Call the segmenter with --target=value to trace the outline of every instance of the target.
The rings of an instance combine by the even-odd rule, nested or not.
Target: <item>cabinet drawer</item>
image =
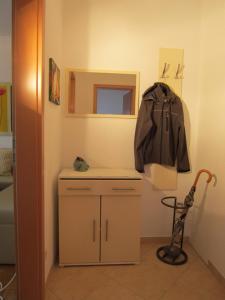
[[[101,184],[101,195],[141,195],[142,189],[142,180],[105,180],[105,182],[102,181]]]
[[[141,195],[142,189],[142,180],[110,180],[59,180],[59,195],[69,196],[74,195]]]
[[[69,196],[74,195],[98,195],[98,186],[94,180],[59,180],[59,195]]]

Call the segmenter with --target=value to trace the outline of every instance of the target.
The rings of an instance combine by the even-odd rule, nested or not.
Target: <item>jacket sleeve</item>
[[[146,137],[152,126],[151,113],[151,111],[152,101],[142,100],[142,102],[139,111],[137,120],[135,133],[134,146],[135,166],[136,170],[141,173],[144,173],[144,144]]]
[[[182,103],[180,103],[180,108],[179,117],[180,115],[179,122],[178,138],[177,153],[177,171],[180,172],[186,172],[190,171],[190,166],[189,162],[187,146],[185,130],[184,123],[184,119],[183,112]]]

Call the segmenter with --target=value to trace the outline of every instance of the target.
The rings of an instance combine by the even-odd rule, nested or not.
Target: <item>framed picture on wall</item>
[[[53,102],[55,104],[59,105],[60,103],[60,71],[58,67],[52,58],[50,58],[49,61],[49,101]]]
[[[0,135],[10,135],[11,133],[11,83],[0,83]]]

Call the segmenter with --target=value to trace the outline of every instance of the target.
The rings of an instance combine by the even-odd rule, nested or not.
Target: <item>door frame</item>
[[[44,300],[45,283],[44,278],[44,205],[43,188],[44,182],[43,177],[43,131],[44,67],[43,43],[44,37],[43,31],[44,17],[44,0],[13,0],[13,29],[12,46],[13,68],[13,83],[12,87],[13,99],[13,147],[16,164],[14,165],[15,207],[16,237],[16,255],[17,261],[16,265],[17,275],[17,294],[18,300]]]

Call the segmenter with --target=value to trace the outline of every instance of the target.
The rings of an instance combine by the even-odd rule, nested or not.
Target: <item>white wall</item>
[[[158,79],[158,56],[160,47],[175,48],[184,48],[184,55],[185,67],[183,87],[183,96],[189,143],[191,162],[194,166],[195,158],[197,134],[196,130],[198,122],[197,110],[199,102],[199,63],[201,2],[193,0],[187,1],[173,0],[169,1],[161,0],[157,1],[149,0],[135,1],[123,0],[108,1],[100,0],[90,1],[68,0],[63,2],[63,66],[68,67],[113,70],[135,70],[140,71],[140,94]],[[92,167],[109,167],[134,168],[133,142],[136,120],[128,119],[89,119],[69,118],[65,117],[63,131],[63,150],[62,157],[63,167],[71,167],[74,159],[77,155],[84,157]],[[161,205],[160,198],[170,193],[165,191],[155,191],[150,183],[146,180],[144,195],[142,201],[142,236],[158,236],[169,235],[171,231],[171,216],[168,210]],[[191,186],[193,178],[192,174],[181,174],[178,179],[178,190],[169,194],[177,194],[182,200]]]
[[[48,80],[49,68],[49,58],[52,57],[60,68],[62,67],[61,53],[62,37],[62,0],[46,0],[46,7],[45,14],[46,12],[45,25],[45,72],[46,76],[45,83],[44,123],[44,188],[45,210],[45,253],[46,257],[45,270],[46,278],[53,263],[56,256],[57,242],[57,183],[57,177],[61,167],[61,155],[62,133],[62,105],[58,106],[48,101],[48,90],[49,84]]]
[[[12,51],[11,42],[12,36],[11,38],[12,30],[12,5],[11,0],[1,0],[0,3],[0,82],[11,82],[12,80]],[[12,140],[11,136],[0,136],[0,147],[4,147],[11,148],[12,146]]]
[[[203,8],[201,58],[201,100],[199,112],[199,130],[197,148],[197,153],[196,168],[207,168],[217,175],[218,181],[217,185],[214,189],[210,184],[206,193],[203,192],[205,185],[205,180],[207,177],[202,178],[198,188],[199,192],[196,195],[197,202],[195,208],[194,213],[192,233],[192,242],[194,246],[206,262],[209,260],[221,273],[225,278],[225,260],[224,256],[225,250],[225,186],[224,182],[225,178],[225,98],[224,79],[225,61],[224,57],[225,49],[225,43],[224,39],[225,33],[225,2],[222,0],[214,0],[216,1],[205,0]]]

